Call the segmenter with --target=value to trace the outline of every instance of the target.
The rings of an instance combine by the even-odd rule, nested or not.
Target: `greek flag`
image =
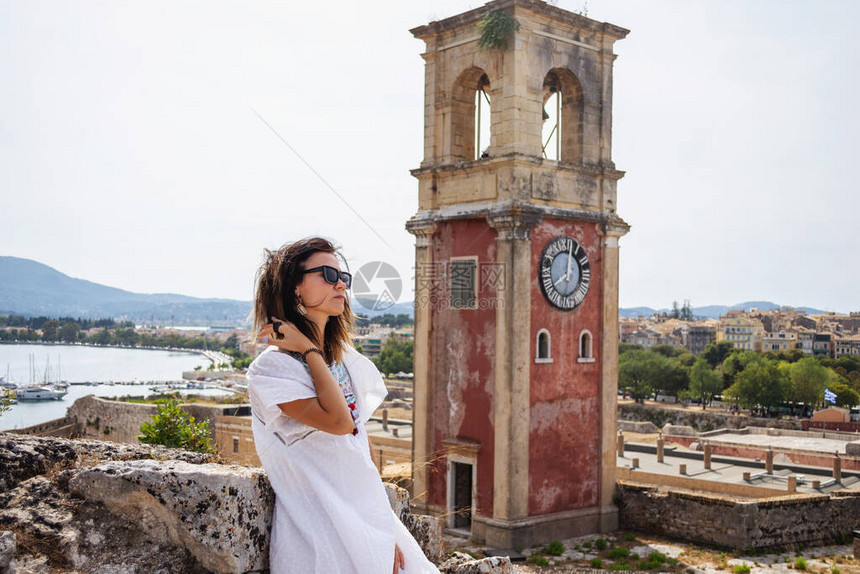
[[[828,389],[826,387],[824,393],[824,398],[825,402],[829,402],[833,404],[837,403],[836,402],[837,395]]]

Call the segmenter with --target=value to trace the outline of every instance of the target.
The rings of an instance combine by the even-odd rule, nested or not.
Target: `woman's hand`
[[[405,561],[403,555],[401,551],[397,545],[395,545],[395,553],[393,570],[393,574],[397,574],[401,569],[405,567]]]
[[[272,323],[264,324],[258,334],[258,338],[269,344],[284,350],[302,353],[308,349],[315,346],[293,323],[272,317]],[[273,330],[276,325],[278,329],[277,333]]]

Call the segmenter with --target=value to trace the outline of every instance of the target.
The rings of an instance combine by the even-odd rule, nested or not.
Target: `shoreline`
[[[45,341],[0,341],[0,345],[27,345],[50,346],[84,347],[101,348],[131,349],[146,350],[156,350],[175,352],[182,352],[190,354],[197,354],[206,356],[206,352],[217,352],[217,351],[194,349],[170,347],[138,346],[110,345],[103,345],[92,343],[76,343]]]

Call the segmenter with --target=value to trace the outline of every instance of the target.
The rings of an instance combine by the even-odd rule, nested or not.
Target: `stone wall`
[[[622,528],[664,535],[692,541],[743,550],[762,548],[790,547],[800,544],[819,544],[848,535],[860,525],[860,492],[842,491],[828,495],[800,495],[754,500],[738,500],[722,496],[671,491],[666,492],[654,487],[618,481],[617,496]]]
[[[800,430],[800,423],[796,421],[760,418],[732,415],[725,413],[714,413],[703,411],[694,407],[683,409],[669,409],[664,407],[632,403],[632,404],[618,404],[618,421],[650,422],[662,429],[666,424],[690,426],[700,432],[710,431],[721,428],[739,428],[750,426],[773,428],[795,429]]]
[[[68,410],[66,418],[75,421],[79,437],[90,439],[132,444],[139,444],[137,437],[143,424],[151,421],[151,417],[157,413],[157,407],[153,405],[110,400],[90,395],[78,399]],[[236,405],[206,405],[187,403],[182,405],[182,409],[195,417],[196,421],[207,420],[213,439],[217,440],[216,430],[219,418],[237,408]]]
[[[139,444],[138,437],[142,423],[150,422],[152,415],[156,414],[158,408],[154,405],[142,404],[108,400],[89,395],[76,400],[67,412],[67,418],[73,419],[77,424],[79,434],[83,438],[106,441],[134,444]]]
[[[145,445],[130,445],[98,441],[43,438],[0,433],[0,537],[3,541],[3,558],[16,563],[17,572],[54,571],[234,573],[267,571],[268,546],[274,495],[263,470],[211,463],[208,455]],[[432,560],[441,560],[441,527],[434,517],[411,515],[407,491],[388,485],[393,509]]]
[[[67,438],[77,438],[80,433],[76,421],[67,416],[62,418],[52,420],[27,427],[5,431],[11,433],[25,435]]]

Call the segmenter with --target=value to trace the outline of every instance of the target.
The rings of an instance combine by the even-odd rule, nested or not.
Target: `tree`
[[[680,311],[680,319],[684,321],[694,321],[695,319],[692,310],[691,305],[689,300],[685,300],[683,305]]]
[[[813,407],[822,400],[825,387],[830,380],[830,372],[814,358],[806,357],[793,364],[790,370],[790,396],[792,401]]]
[[[689,368],[685,367],[676,357],[670,359],[666,359],[657,363],[654,375],[654,380],[652,385],[655,391],[658,390],[670,395],[677,396],[688,388],[689,384]]]
[[[745,408],[763,407],[768,410],[776,408],[784,401],[787,394],[787,385],[776,363],[769,361],[751,352],[748,361],[741,371],[736,374],[735,381],[724,393]]]
[[[59,322],[55,320],[50,320],[45,322],[42,326],[42,336],[44,340],[48,341],[52,341],[56,340],[58,335],[58,331],[60,326]]]
[[[828,388],[837,396],[836,401],[836,406],[847,408],[851,408],[860,404],[860,395],[853,389],[844,383],[836,382],[828,385]]]
[[[79,329],[79,325],[73,322],[69,322],[63,324],[59,329],[58,334],[58,338],[63,341],[68,342],[73,342],[77,341],[78,337]]]
[[[704,357],[700,357],[695,362],[690,372],[689,394],[697,398],[701,398],[703,411],[712,400],[714,396],[722,391],[722,380],[718,373],[713,369]]]
[[[379,356],[373,361],[379,370],[383,373],[387,374],[401,372],[413,372],[413,342],[392,337],[387,340]]]
[[[654,352],[669,358],[674,357],[680,354],[685,350],[683,347],[677,348],[667,344],[662,344],[658,345],[654,345],[649,351]]]
[[[619,359],[618,374],[619,385],[629,390],[636,401],[640,403],[653,392],[654,386],[663,364],[667,359],[661,355],[642,349],[634,349],[624,353]]]
[[[178,448],[205,453],[216,453],[209,432],[209,420],[197,422],[193,416],[181,409],[179,401],[175,399],[169,399],[163,404],[158,406],[158,412],[151,417],[152,421],[141,426],[141,434],[137,437],[142,443],[160,445],[172,448]]]
[[[734,384],[736,376],[750,363],[764,360],[762,356],[752,351],[737,351],[727,355],[720,367],[720,373],[722,376],[724,390],[730,387]]]
[[[719,342],[713,342],[706,346],[700,356],[704,357],[708,362],[711,368],[716,368],[722,364],[728,355],[735,351],[732,343],[728,341],[721,341]]]
[[[133,346],[137,344],[138,338],[134,328],[126,328],[124,329],[115,329],[114,335],[117,344],[128,346]]]
[[[684,350],[674,358],[687,369],[691,368],[696,361],[697,357],[688,351]]]
[[[632,350],[639,349],[639,350],[643,349],[642,345],[630,343],[620,342],[619,345],[619,356],[627,352]]]
[[[91,335],[88,339],[91,342],[98,345],[108,345],[112,344],[113,340],[112,332],[106,327]]]

